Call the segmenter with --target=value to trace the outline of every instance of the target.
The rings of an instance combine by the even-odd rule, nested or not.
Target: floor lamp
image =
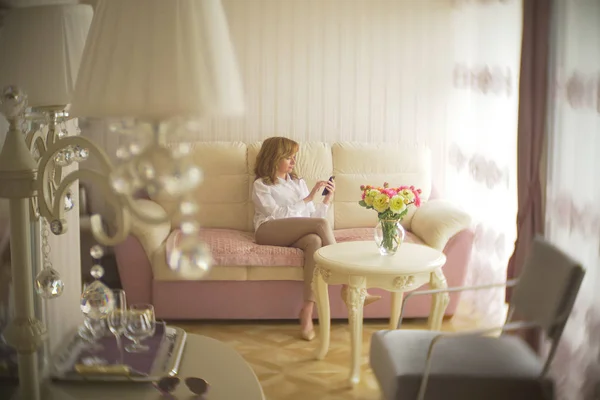
[[[162,222],[170,218],[167,213],[145,214],[136,207],[133,193],[140,188],[170,197],[180,205],[175,211],[183,216],[181,224],[185,235],[176,252],[179,256],[169,258],[169,267],[188,278],[202,279],[210,267],[212,258],[198,238],[196,225],[191,222],[195,204],[190,194],[201,183],[202,171],[185,157],[185,151],[176,154],[169,146],[175,127],[188,121],[220,116],[237,116],[244,112],[242,86],[225,15],[220,0],[99,0],[96,5],[78,70],[74,88],[67,84],[64,101],[56,102],[54,89],[43,89],[50,97],[50,105],[71,105],[61,110],[38,109],[48,118],[48,129],[64,118],[108,118],[118,121],[106,135],[123,126],[134,131],[140,143],[129,147],[127,156],[115,167],[103,150],[84,137],[62,137],[55,130],[34,130],[25,135],[21,128],[22,121],[35,113],[37,90],[32,82],[46,85],[54,78],[46,72],[32,77],[27,70],[36,59],[36,54],[25,56],[26,46],[22,46],[22,20],[32,18],[33,9],[16,9],[8,13],[0,38],[0,78],[1,87],[0,110],[11,124],[0,157],[0,196],[10,200],[12,270],[15,289],[15,316],[5,331],[6,340],[18,350],[19,359],[20,399],[40,399],[40,378],[35,360],[35,351],[44,339],[45,327],[33,317],[32,308],[34,292],[30,252],[32,244],[28,232],[30,221],[39,217],[47,221],[53,234],[62,235],[67,229],[64,216],[67,211],[69,186],[78,179],[91,181],[115,208],[115,230],[107,233],[99,215],[92,216],[92,230],[99,243],[113,245],[127,238],[133,220],[138,219],[147,223]],[[89,157],[98,158],[100,170],[80,169],[61,177],[61,167],[69,163],[83,161]],[[62,283],[58,276],[49,276],[38,293],[50,298],[60,293]],[[27,29],[45,33],[56,29],[39,20],[37,24],[26,23]],[[64,15],[87,6],[79,5],[60,5],[35,8],[53,7]],[[65,74],[75,63],[71,59],[63,65]],[[77,19],[86,19],[91,11],[86,8]],[[55,49],[47,55],[59,57],[65,56]],[[3,55],[4,49],[11,49],[10,58]],[[12,69],[18,71],[12,75],[2,73]]]

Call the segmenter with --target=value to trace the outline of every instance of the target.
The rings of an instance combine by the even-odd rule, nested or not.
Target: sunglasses
[[[158,389],[163,395],[169,395],[176,390],[177,386],[180,384],[181,380],[179,377],[164,377],[159,380],[153,383],[154,387]],[[208,391],[209,385],[205,380],[200,378],[188,377],[184,381],[189,390],[196,395],[200,396],[204,394]]]

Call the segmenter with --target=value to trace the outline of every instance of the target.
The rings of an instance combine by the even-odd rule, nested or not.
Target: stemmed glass
[[[127,314],[127,321],[125,333],[126,337],[133,341],[133,343],[125,346],[125,351],[133,353],[144,352],[149,350],[149,346],[143,345],[140,342],[145,339],[154,335],[156,323],[154,309],[152,305],[148,304],[136,304],[131,306]]]
[[[78,332],[80,337],[82,337],[90,346],[90,350],[95,351],[99,351],[103,350],[103,346],[99,343],[97,341],[105,336],[106,330],[106,323],[105,319],[101,319],[95,318],[85,317],[84,321],[83,326],[80,327]]]
[[[121,339],[120,338],[125,332],[127,324],[127,311],[126,296],[124,291],[117,288],[116,290],[112,290],[114,299],[113,307],[107,317],[107,322],[109,329],[115,337],[120,356],[120,364],[123,364],[123,359],[124,357]]]

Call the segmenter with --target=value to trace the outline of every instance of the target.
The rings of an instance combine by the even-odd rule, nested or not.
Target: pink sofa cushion
[[[254,242],[254,233],[228,229],[201,229],[199,236],[210,248],[216,265],[235,266],[293,266],[302,267],[304,263],[304,256],[302,251],[296,248],[275,246],[259,245]],[[352,228],[335,230],[334,234],[337,242],[373,240],[373,228]],[[181,230],[173,230],[167,240],[167,260],[174,246],[179,242],[181,235]],[[407,231],[406,241],[413,243],[423,243],[418,237]]]
[[[346,229],[339,229],[334,231],[335,238],[338,243],[352,241],[365,241],[374,240],[373,236],[374,228],[350,228]],[[406,231],[405,241],[409,243],[424,244],[424,242],[418,237],[412,233],[408,231]]]
[[[274,246],[259,245],[254,242],[254,233],[230,229],[200,229],[200,237],[210,248],[216,265],[235,266],[295,266],[302,267],[304,262],[304,256],[302,250],[293,248]],[[178,243],[181,232],[180,230],[173,230],[167,240],[167,260],[173,247]]]

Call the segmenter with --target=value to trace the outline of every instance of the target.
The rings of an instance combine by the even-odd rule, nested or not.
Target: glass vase
[[[406,233],[399,220],[395,220],[379,219],[374,231],[374,238],[381,255],[394,255],[404,240]]]

